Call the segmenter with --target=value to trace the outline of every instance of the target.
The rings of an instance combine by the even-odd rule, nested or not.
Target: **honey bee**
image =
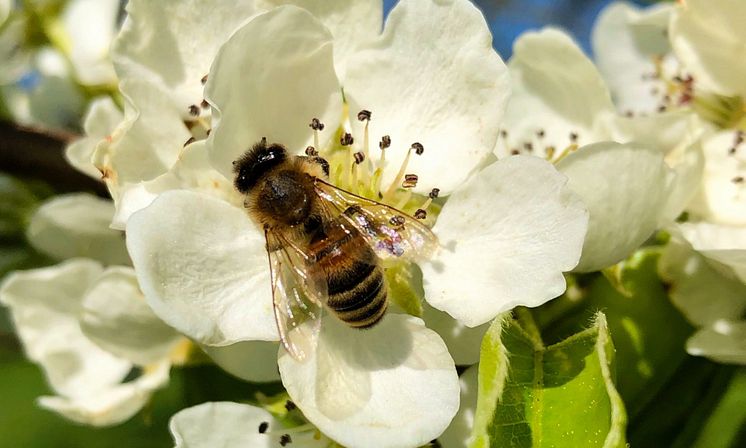
[[[329,165],[321,156],[292,156],[284,146],[262,139],[233,163],[234,185],[237,191],[244,195],[244,203],[249,215],[264,231],[270,268],[274,314],[282,344],[290,355],[301,361],[306,358],[316,341],[323,311],[327,310],[350,327],[363,329],[373,326],[383,318],[388,306],[387,289],[382,260],[391,259],[413,260],[430,256],[438,245],[436,237],[427,226],[395,208],[354,194],[328,183]]]

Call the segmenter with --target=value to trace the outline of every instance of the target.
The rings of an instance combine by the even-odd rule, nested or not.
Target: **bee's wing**
[[[315,347],[319,332],[323,306],[327,299],[326,275],[311,261],[311,257],[300,248],[286,240],[279,234],[269,231],[265,231],[271,275],[274,314],[282,344],[289,354],[298,361],[303,361]]]
[[[429,228],[418,220],[395,208],[354,194],[334,186],[322,180],[316,178],[316,192],[320,196],[325,207],[333,207],[336,212],[359,231],[380,258],[384,259],[399,258],[397,259],[416,260],[430,258],[439,245],[437,238]]]

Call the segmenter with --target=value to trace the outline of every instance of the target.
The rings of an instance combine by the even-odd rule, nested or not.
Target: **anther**
[[[667,110],[667,106],[665,105],[660,105],[657,109],[658,112],[661,113],[666,111]]]
[[[547,160],[551,160],[553,158],[556,151],[556,148],[553,146],[547,146],[545,149],[546,158]]]
[[[415,211],[414,216],[417,219],[424,219],[427,217],[427,213],[426,211],[422,209],[419,209]]]
[[[210,108],[209,107],[209,103],[205,100],[203,99],[200,104],[200,106],[204,109]]]
[[[734,146],[730,148],[729,147],[728,153],[729,155],[733,155],[737,152],[737,148]]]
[[[744,142],[744,132],[742,131],[737,131],[735,135],[734,144],[736,146],[737,146]]]
[[[297,408],[296,404],[292,401],[291,400],[287,400],[285,404],[285,409],[289,412],[294,410]]]
[[[379,143],[379,148],[383,150],[384,149],[389,148],[391,145],[391,139],[389,135],[384,135]]]
[[[539,129],[536,134],[539,138],[543,138],[545,136],[545,132],[543,129]]]
[[[208,79],[208,74],[205,74],[201,79],[200,81],[202,85],[205,85]]]
[[[312,129],[318,131],[322,131],[324,128],[324,124],[317,118],[313,118],[308,126]]]
[[[402,183],[402,187],[405,188],[412,188],[416,186],[418,181],[418,176],[415,174],[405,174],[404,179]]]
[[[344,133],[340,138],[340,144],[343,146],[348,146],[353,144],[354,140],[353,136],[349,133]]]
[[[530,152],[531,151],[533,151],[533,144],[530,142],[525,142],[523,146],[524,148],[525,149]]]
[[[510,151],[511,155],[518,155],[520,154],[520,150],[519,150],[515,148]]]
[[[405,219],[402,215],[397,215],[390,218],[389,223],[394,226],[398,227],[404,224],[405,223]]]
[[[744,182],[744,177],[742,176],[737,176],[730,180],[734,183],[739,184]]]
[[[437,188],[433,188],[429,194],[428,195],[429,198],[434,199],[438,197],[439,195],[439,191],[441,191]]]
[[[365,160],[365,156],[363,152],[361,151],[354,153],[354,161],[356,164],[360,164],[361,163]]]
[[[292,443],[292,440],[289,434],[284,434],[282,435],[281,435],[279,443],[280,443],[280,445],[284,447],[285,446],[288,444]]]
[[[314,146],[309,146],[305,149],[305,153],[308,157],[309,156],[313,157],[318,155],[318,151],[316,150]]]
[[[262,422],[259,424],[258,431],[261,434],[267,433],[266,432],[269,426],[269,423],[267,422]]]
[[[188,108],[189,114],[196,117],[197,116],[199,116],[200,112],[200,108],[196,105],[190,105]]]
[[[570,140],[574,143],[577,142],[578,138],[578,134],[575,132],[571,132],[569,136]]]
[[[183,147],[185,147],[192,143],[196,141],[196,138],[194,137],[190,137],[183,145]]]
[[[357,119],[362,122],[363,121],[369,121],[371,118],[372,113],[368,110],[361,110],[357,115]]]
[[[416,154],[419,155],[423,154],[424,150],[424,148],[422,144],[418,142],[416,142],[411,145],[411,146],[415,151]]]
[[[206,134],[208,137],[211,133],[211,128],[206,130]]]
[[[501,130],[500,133],[501,137],[504,138],[504,139],[508,137],[508,132],[505,130]]]

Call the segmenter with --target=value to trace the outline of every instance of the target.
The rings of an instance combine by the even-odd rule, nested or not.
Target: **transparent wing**
[[[395,208],[354,194],[334,186],[320,179],[316,179],[316,192],[320,196],[325,207],[333,207],[336,212],[359,231],[381,259],[387,259],[396,258],[410,260],[418,260],[430,258],[439,245],[437,238],[429,228],[418,220]]]
[[[315,347],[318,337],[323,307],[327,299],[326,276],[312,261],[308,254],[278,234],[270,231],[265,231],[271,275],[274,314],[282,344],[289,354],[298,361],[303,361]]]

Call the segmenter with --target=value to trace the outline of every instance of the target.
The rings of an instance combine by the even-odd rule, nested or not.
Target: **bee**
[[[438,245],[437,239],[428,227],[414,218],[392,207],[354,194],[329,183],[329,163],[319,156],[293,156],[283,145],[261,139],[233,163],[234,186],[244,197],[244,205],[249,215],[264,231],[271,276],[271,285],[274,314],[282,344],[290,355],[302,362],[315,345],[323,312],[327,310],[348,326],[360,329],[372,327],[382,319],[388,307],[387,288],[382,262],[391,259],[413,260],[430,256]]]

